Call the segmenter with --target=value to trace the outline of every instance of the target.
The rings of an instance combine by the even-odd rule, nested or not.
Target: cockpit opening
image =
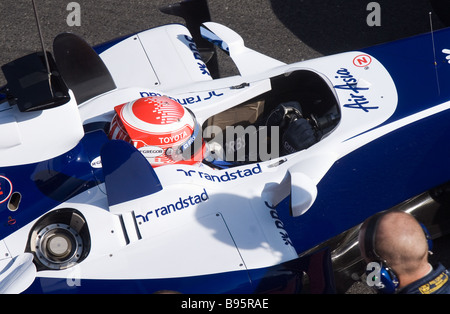
[[[271,90],[248,101],[211,117],[203,125],[203,130],[214,129],[216,132],[204,132],[205,140],[209,142],[212,155],[215,158],[236,162],[238,164],[263,161],[294,153],[310,147],[318,142],[335,129],[340,120],[340,112],[338,102],[330,85],[322,75],[311,70],[301,69],[271,78]]]

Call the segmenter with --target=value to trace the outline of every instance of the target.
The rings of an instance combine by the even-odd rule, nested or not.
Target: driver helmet
[[[115,115],[111,123],[109,135],[110,139],[124,140],[134,145],[147,159],[153,167],[171,164],[184,164],[193,165],[201,163],[206,152],[206,145],[201,136],[201,129],[192,112],[177,102],[168,97],[160,96],[153,96],[138,99],[115,107]]]

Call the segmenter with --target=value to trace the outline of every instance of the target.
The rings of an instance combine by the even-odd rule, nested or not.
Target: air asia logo
[[[378,106],[371,106],[369,100],[361,93],[370,89],[367,87],[362,87],[358,86],[358,80],[345,68],[341,68],[337,70],[335,78],[342,80],[343,84],[335,85],[333,88],[343,90],[348,92],[347,99],[348,103],[342,105],[347,108],[356,109],[360,109],[367,113],[372,109],[378,109]]]
[[[185,198],[179,197],[177,201],[161,207],[149,211],[144,215],[136,215],[136,219],[142,219],[144,223],[153,219],[157,219],[167,215],[175,213],[182,210],[206,201],[209,199],[206,189],[203,189],[203,192],[197,195],[190,195]]]

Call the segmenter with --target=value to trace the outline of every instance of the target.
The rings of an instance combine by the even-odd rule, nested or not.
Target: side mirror
[[[225,52],[230,55],[237,50],[245,48],[243,38],[238,34],[229,28],[220,24],[211,22],[207,22],[202,25],[200,30],[202,37],[218,47]]]
[[[295,217],[302,215],[312,206],[317,196],[317,188],[315,184],[311,178],[301,172],[289,171],[290,175],[290,181],[291,189],[290,193],[291,197],[291,205],[292,215]]]
[[[201,27],[201,34],[203,38],[215,45],[228,54],[234,61],[241,75],[253,75],[267,71],[280,66],[284,66],[284,63],[253,50],[245,46],[243,38],[238,33],[223,25],[212,22],[205,22]]]

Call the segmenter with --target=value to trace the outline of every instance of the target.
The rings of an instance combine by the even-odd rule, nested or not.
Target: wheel
[[[35,250],[37,259],[44,265],[51,269],[63,269],[72,266],[78,262],[82,255],[83,249],[83,242],[81,236],[72,228],[68,225],[60,223],[57,223],[46,226],[37,233]]]

